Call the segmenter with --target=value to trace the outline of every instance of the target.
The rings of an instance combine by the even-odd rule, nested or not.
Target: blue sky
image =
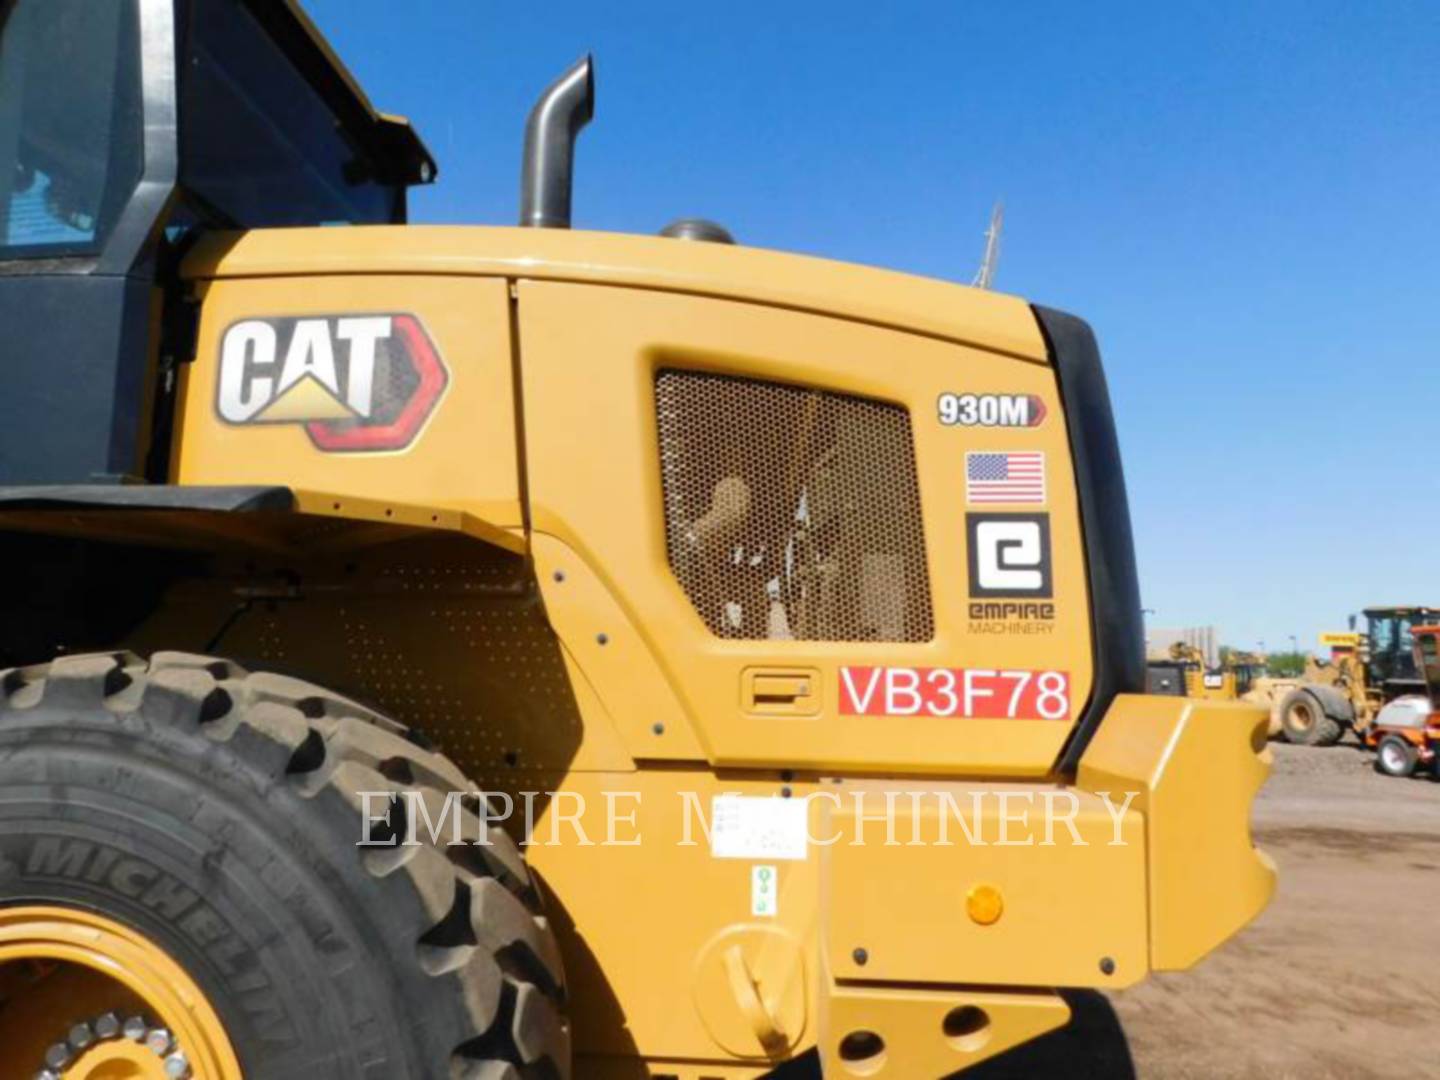
[[[1432,3],[1230,2],[1178,4],[774,2],[506,4],[461,0],[308,0],[307,7],[381,108],[410,115],[441,161],[440,184],[414,198],[416,221],[511,223],[515,218],[520,136],[532,96],[586,49],[597,55],[598,117],[581,139],[575,211],[577,227],[648,232],[686,213],[721,219],[744,242],[968,281],[976,270],[991,202],[1003,197],[1008,215],[997,288],[1084,315],[1100,336],[1120,425],[1145,603],[1162,625],[1214,623],[1237,646],[1305,644],[1366,603],[1440,602],[1440,474],[1436,464],[1440,415],[1440,151],[1440,6]]]

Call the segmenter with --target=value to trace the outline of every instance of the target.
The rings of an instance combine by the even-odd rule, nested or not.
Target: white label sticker
[[[752,867],[751,884],[752,916],[761,917],[774,917],[778,915],[778,869],[772,865],[757,865]]]
[[[802,861],[808,857],[807,842],[808,836],[807,805],[805,800],[773,797],[750,797],[734,795],[716,795],[712,801],[711,849],[713,858],[764,859]]]

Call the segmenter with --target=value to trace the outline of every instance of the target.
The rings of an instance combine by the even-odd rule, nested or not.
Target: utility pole
[[[983,289],[991,289],[998,264],[1000,253],[1000,245],[1004,214],[1003,202],[997,201],[993,208],[989,226],[986,232],[986,244],[981,265],[972,283],[976,287]]]

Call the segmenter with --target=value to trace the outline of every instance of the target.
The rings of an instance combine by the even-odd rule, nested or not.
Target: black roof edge
[[[244,0],[245,5],[330,107],[370,160],[377,181],[386,184],[411,186],[433,182],[439,172],[435,161],[427,147],[407,120],[377,112],[363,90],[297,0]]]
[[[1131,524],[1118,439],[1108,389],[1096,339],[1088,323],[1076,316],[1039,306],[1032,307],[1049,351],[1064,408],[1078,494],[1092,625],[1093,684],[1090,698],[1057,762],[1057,772],[1071,775],[1116,695],[1145,692],[1146,680],[1143,622]]]
[[[294,511],[297,502],[291,489],[281,486],[218,486],[78,484],[74,485],[0,486],[0,511],[60,509],[75,510],[196,510],[224,512]]]

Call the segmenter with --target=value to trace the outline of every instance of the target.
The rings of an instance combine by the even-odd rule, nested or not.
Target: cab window
[[[138,18],[135,0],[17,0],[0,4],[0,214],[0,259],[96,255],[139,181],[143,163],[142,100],[138,59]]]
[[[1396,647],[1396,629],[1394,617],[1371,617],[1369,629],[1370,643],[1372,655],[1388,654]]]
[[[1399,620],[1399,647],[1402,652],[1408,654],[1413,650],[1414,644],[1413,630],[1414,620],[1407,618]]]

